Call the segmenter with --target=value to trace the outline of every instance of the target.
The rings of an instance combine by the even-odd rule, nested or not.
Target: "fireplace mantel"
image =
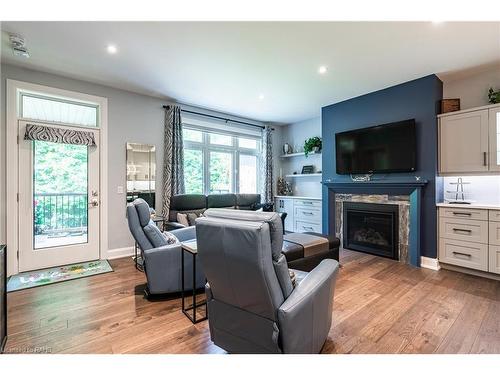
[[[379,180],[364,182],[356,182],[344,180],[333,181],[327,180],[322,183],[328,188],[328,233],[335,233],[336,224],[335,222],[336,202],[335,195],[348,193],[361,194],[377,194],[408,195],[410,198],[410,208],[409,223],[410,227],[409,246],[409,264],[420,267],[421,242],[421,210],[422,190],[428,184],[427,180],[414,181],[408,180]]]
[[[408,188],[412,189],[425,187],[428,182],[427,180],[413,181],[406,181],[384,180],[363,182],[345,181],[327,181],[329,180],[323,182],[324,185],[330,188],[395,188]]]

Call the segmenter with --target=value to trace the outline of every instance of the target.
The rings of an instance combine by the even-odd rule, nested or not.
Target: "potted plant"
[[[304,152],[306,157],[307,157],[309,153],[317,153],[321,150],[322,146],[322,142],[321,138],[316,136],[317,137],[312,137],[306,140],[304,144]]]
[[[489,103],[494,104],[500,103],[500,90],[494,91],[492,87],[491,86],[488,92]]]

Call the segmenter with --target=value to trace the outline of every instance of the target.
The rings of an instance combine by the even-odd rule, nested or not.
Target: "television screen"
[[[377,173],[400,172],[410,172],[416,170],[416,132],[415,121],[412,119],[403,121],[375,126],[346,132],[336,133],[335,137],[336,151],[336,168],[337,174],[358,174]]]

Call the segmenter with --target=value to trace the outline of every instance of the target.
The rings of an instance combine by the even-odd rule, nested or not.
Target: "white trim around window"
[[[212,194],[210,183],[210,159],[211,153],[218,152],[231,154],[231,167],[232,177],[231,186],[228,192],[235,193],[240,193],[240,157],[244,155],[253,156],[256,158],[256,193],[262,194],[261,189],[261,173],[260,173],[262,153],[262,132],[253,130],[245,132],[239,132],[233,129],[229,130],[225,129],[219,131],[218,127],[196,126],[191,122],[185,123],[183,119],[183,129],[194,130],[202,133],[202,138],[201,142],[191,141],[184,139],[184,150],[196,150],[202,152],[203,173],[203,189],[202,194]],[[231,137],[231,145],[216,144],[210,143],[210,134],[225,135]],[[238,138],[251,139],[256,141],[256,149],[239,147]],[[226,191],[217,191],[214,193],[226,193]],[[187,184],[185,192],[189,192]]]

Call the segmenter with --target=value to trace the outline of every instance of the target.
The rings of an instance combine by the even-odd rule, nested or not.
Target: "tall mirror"
[[[155,208],[155,188],[156,166],[156,157],[155,146],[151,145],[127,142],[126,147],[126,159],[127,171],[126,175],[127,199],[127,204],[137,198],[142,198],[148,203],[150,207]]]

